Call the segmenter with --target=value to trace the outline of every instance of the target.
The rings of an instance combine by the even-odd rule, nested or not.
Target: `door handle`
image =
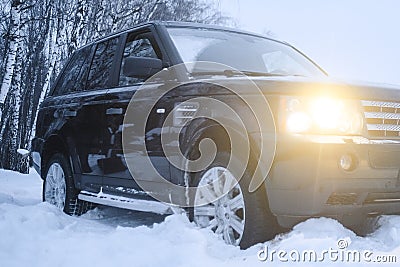
[[[76,117],[77,115],[77,111],[75,110],[70,109],[66,109],[64,110],[63,111],[63,116],[66,117]]]
[[[123,108],[110,108],[106,109],[106,115],[122,115],[124,112]]]

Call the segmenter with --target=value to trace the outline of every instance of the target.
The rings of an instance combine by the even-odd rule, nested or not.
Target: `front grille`
[[[367,100],[361,101],[361,102],[364,109],[364,113],[366,122],[366,126],[368,131],[369,136],[374,137],[400,137],[400,103],[396,102],[371,101]]]

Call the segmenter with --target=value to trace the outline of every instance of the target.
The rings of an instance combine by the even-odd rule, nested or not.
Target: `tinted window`
[[[86,89],[90,90],[97,89],[105,88],[110,86],[110,81],[112,69],[112,65],[116,51],[118,43],[118,38],[114,38],[106,41],[102,42],[97,45],[93,60],[91,66],[89,73]]]
[[[81,68],[79,76],[78,75],[76,82],[76,86],[81,89],[79,90],[84,90],[85,88],[86,83],[90,67],[91,58],[93,50],[93,45],[89,47],[88,47],[85,53],[87,57],[82,67]]]
[[[156,52],[155,46],[152,44],[150,33],[140,34],[141,35],[134,34],[130,34],[127,39],[127,41],[125,45],[124,52],[121,64],[121,69],[119,79],[119,86],[124,86],[131,85],[137,83],[145,81],[143,78],[129,77],[125,76],[123,72],[124,65],[126,57],[142,57],[159,58]]]
[[[61,75],[57,83],[56,88],[53,95],[60,95],[78,91],[82,90],[84,86],[81,81],[86,77],[84,74],[84,69],[88,67],[89,58],[91,53],[91,47],[86,47],[79,50],[74,53],[68,63],[68,64]]]
[[[242,33],[209,29],[179,28],[169,28],[168,31],[183,61],[188,62],[206,61],[220,63],[241,71],[254,72],[256,73],[289,76],[322,77],[326,75],[311,61],[306,57],[290,46],[276,41],[265,38]],[[189,72],[202,73],[202,69],[190,69]],[[217,68],[216,70],[206,70],[206,72],[221,70]],[[191,67],[195,68],[197,64],[192,64]]]

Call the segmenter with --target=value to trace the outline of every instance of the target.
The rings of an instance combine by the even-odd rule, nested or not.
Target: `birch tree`
[[[11,169],[15,169],[18,163],[18,157],[16,153],[20,139],[19,129],[20,111],[23,87],[22,84],[22,72],[24,57],[23,37],[25,33],[25,16],[27,8],[26,3],[18,0],[13,0],[11,4],[10,13],[10,20],[7,37],[9,42],[8,49],[6,56],[5,72],[1,88],[1,99],[3,106],[1,117],[2,118],[0,126],[1,159],[3,166],[15,166]],[[6,153],[10,151],[16,151],[13,153]]]
[[[20,33],[21,23],[21,15],[23,4],[20,0],[13,0],[11,4],[8,27],[6,31],[3,35],[6,40],[7,44],[7,51],[4,57],[4,61],[6,62],[4,66],[4,72],[0,89],[0,118],[2,118],[3,109],[5,100],[10,88],[15,67],[17,51],[21,42],[22,37]]]
[[[154,20],[169,20],[203,22],[218,24],[225,23],[226,19],[208,2],[200,0],[52,0],[0,0],[0,31],[1,35],[0,46],[0,78],[0,166],[8,169],[28,171],[26,162],[21,162],[17,152],[18,148],[30,149],[30,141],[34,136],[38,107],[51,87],[57,75],[68,58],[74,50],[83,45],[109,33],[129,28],[139,23]]]

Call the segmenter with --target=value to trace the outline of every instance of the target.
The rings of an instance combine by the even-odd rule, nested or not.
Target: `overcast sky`
[[[287,41],[302,51],[314,60],[328,72],[331,76],[353,80],[359,80],[395,84],[400,85],[400,0],[302,0],[219,0],[219,8],[223,13],[236,19],[239,24],[240,28],[260,33],[271,31],[278,39]]]

